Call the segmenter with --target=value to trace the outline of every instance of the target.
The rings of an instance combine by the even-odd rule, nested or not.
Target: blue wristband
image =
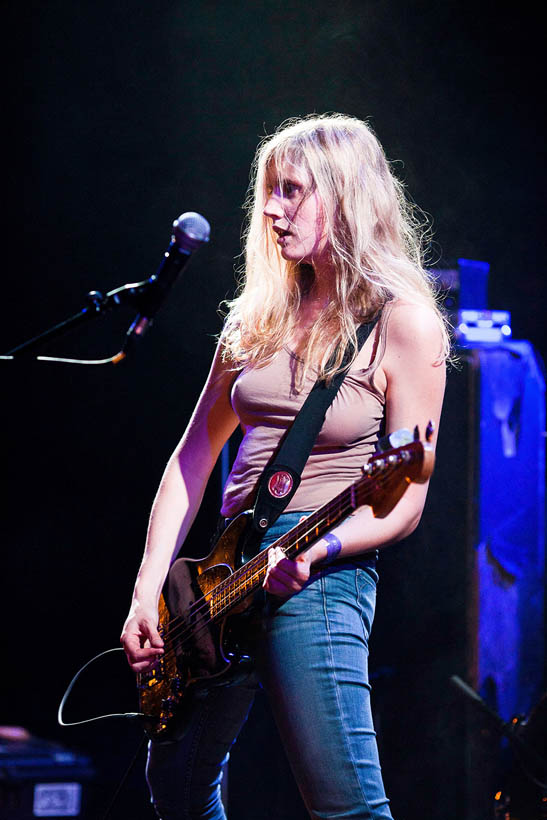
[[[330,563],[337,557],[341,550],[342,545],[340,541],[337,536],[332,533],[328,533],[322,536],[327,543],[327,554],[321,563],[324,565]]]

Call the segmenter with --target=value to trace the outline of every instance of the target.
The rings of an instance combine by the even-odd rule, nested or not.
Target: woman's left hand
[[[263,586],[268,593],[282,597],[287,597],[300,591],[310,578],[313,557],[311,549],[294,560],[288,559],[281,548],[270,548],[268,555],[268,567]]]

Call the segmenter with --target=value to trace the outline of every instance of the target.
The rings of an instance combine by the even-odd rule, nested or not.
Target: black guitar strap
[[[264,470],[259,481],[252,519],[252,529],[256,536],[263,537],[269,527],[276,521],[294,495],[301,481],[301,475],[323,423],[328,408],[334,399],[348,371],[343,369],[333,379],[328,386],[324,380],[317,380],[285,436],[279,449]],[[362,324],[357,331],[358,351],[362,347],[380,318],[380,312],[371,322]],[[351,353],[347,350],[342,363],[343,367],[349,365]]]

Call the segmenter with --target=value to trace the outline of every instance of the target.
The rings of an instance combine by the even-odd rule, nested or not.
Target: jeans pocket
[[[357,590],[360,597],[364,587],[370,587],[372,590],[375,595],[377,585],[379,578],[378,572],[372,567],[357,567],[356,570]]]

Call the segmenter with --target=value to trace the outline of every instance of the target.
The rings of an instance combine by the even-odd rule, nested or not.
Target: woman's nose
[[[273,219],[280,218],[284,216],[284,210],[279,199],[275,194],[271,194],[268,198],[264,207],[263,212],[265,216]]]

